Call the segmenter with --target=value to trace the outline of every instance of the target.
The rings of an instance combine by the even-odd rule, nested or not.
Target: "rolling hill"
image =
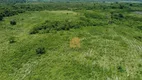
[[[0,80],[142,80],[142,5],[139,3],[132,4],[134,3],[31,3],[25,4],[21,3],[19,4],[6,4],[0,5]]]

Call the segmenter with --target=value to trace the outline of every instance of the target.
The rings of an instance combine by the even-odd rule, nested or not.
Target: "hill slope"
[[[127,11],[127,7],[123,9],[116,8],[114,9],[108,7],[108,9],[101,8],[97,8],[93,9],[94,7],[89,10],[84,8],[85,9],[77,9],[78,4],[75,9],[60,10],[56,10],[56,8],[52,10],[34,11],[27,11],[24,13],[18,14],[14,16],[5,17],[0,23],[0,79],[3,80],[107,80],[105,79],[112,80],[142,80],[142,62],[141,64],[142,58],[142,16],[141,7],[137,6],[139,4],[135,4],[132,11],[128,10]],[[11,24],[11,22],[16,22],[16,24]],[[33,4],[27,4],[29,5],[33,7]],[[33,29],[34,33],[30,33]],[[76,4],[69,4],[74,6]],[[107,5],[112,5],[110,4],[104,4]],[[133,11],[138,10],[140,11]]]

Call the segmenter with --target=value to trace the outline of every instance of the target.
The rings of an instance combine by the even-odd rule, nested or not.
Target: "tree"
[[[133,4],[129,4],[129,6],[133,6]]]
[[[16,21],[13,20],[11,21],[10,22],[11,25],[16,25]]]
[[[3,19],[3,18],[0,14],[0,21],[4,20]]]

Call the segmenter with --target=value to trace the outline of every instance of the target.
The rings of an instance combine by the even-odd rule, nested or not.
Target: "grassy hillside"
[[[4,17],[3,21],[0,21],[0,79],[3,80],[95,80],[107,80],[105,79],[112,80],[141,80],[142,78],[142,44],[142,23],[141,17],[142,19],[141,11],[132,11],[117,9],[106,9],[108,10],[96,9],[88,10],[84,9],[85,10],[53,10],[31,11],[27,11],[23,13],[17,15],[6,17]],[[72,39],[77,37],[79,39],[80,47],[71,48],[70,43]],[[133,7],[133,9],[137,10],[141,9],[141,7]],[[17,25],[11,25],[10,22],[15,21]],[[29,33],[33,30],[38,30],[33,34]],[[57,21],[58,25],[55,25]]]

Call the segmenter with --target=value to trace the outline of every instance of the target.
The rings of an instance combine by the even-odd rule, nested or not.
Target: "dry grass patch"
[[[71,39],[70,44],[70,48],[80,48],[80,38],[76,37],[75,37]]]

